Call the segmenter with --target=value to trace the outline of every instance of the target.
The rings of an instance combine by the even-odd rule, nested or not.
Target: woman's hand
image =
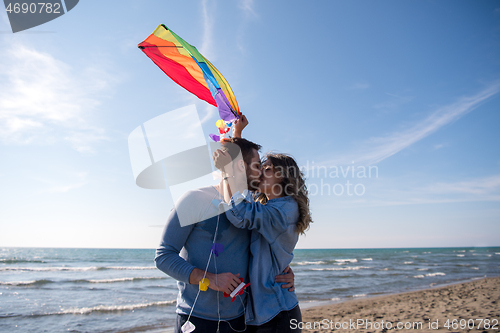
[[[241,138],[241,134],[243,130],[249,123],[245,115],[241,115],[240,119],[235,120],[235,122],[233,130],[233,137],[237,138]]]
[[[285,274],[277,275],[275,278],[275,282],[280,283],[286,283],[281,286],[283,288],[287,288],[289,289],[287,290],[291,292],[295,290],[294,281],[294,274],[290,266],[287,266],[284,270],[283,272],[287,274]]]

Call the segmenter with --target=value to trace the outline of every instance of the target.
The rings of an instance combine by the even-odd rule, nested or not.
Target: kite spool
[[[231,300],[232,303],[235,300],[236,296],[241,295],[244,293],[244,289],[245,289],[251,284],[249,283],[245,284],[243,278],[240,278],[241,283],[240,284],[231,294],[223,293],[224,297],[229,297],[233,298]]]

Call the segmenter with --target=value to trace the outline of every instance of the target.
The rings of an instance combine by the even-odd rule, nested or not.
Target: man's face
[[[259,182],[260,182],[261,170],[261,163],[259,155],[257,150],[256,149],[252,149],[252,158],[250,164],[251,165],[247,165],[246,172],[248,189],[254,191],[258,190]]]

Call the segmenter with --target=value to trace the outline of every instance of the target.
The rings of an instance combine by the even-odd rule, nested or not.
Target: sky
[[[487,0],[481,1],[301,1],[206,0],[196,1],[84,1],[61,17],[34,28],[13,34],[5,10],[0,13],[0,247],[39,247],[156,248],[173,202],[170,191],[142,189],[135,184],[128,148],[128,136],[137,126],[167,112],[195,103],[205,136],[216,131],[217,110],[175,84],[136,47],[162,22],[194,46],[218,68],[232,86],[241,110],[251,122],[242,135],[262,145],[262,155],[269,151],[290,153],[295,157],[307,177],[313,223],[296,248],[362,248],[500,246],[500,2]]]

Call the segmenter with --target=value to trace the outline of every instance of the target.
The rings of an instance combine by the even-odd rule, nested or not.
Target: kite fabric
[[[227,81],[217,69],[202,55],[198,51],[195,47],[189,44],[164,25],[160,24],[152,34],[142,42],[138,46],[157,66],[175,82],[201,99],[217,107],[219,111],[220,118],[226,122],[230,122],[238,118],[241,114],[233,92]]]

